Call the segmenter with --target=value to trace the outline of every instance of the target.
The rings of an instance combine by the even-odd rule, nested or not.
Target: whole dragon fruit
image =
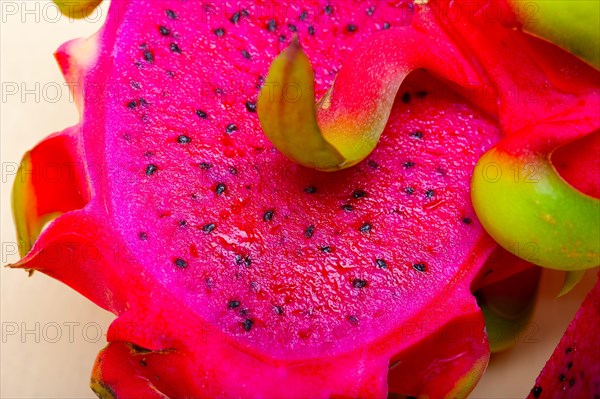
[[[537,121],[560,124],[573,115],[584,122],[571,124],[579,137],[598,127],[596,72],[559,50],[513,29],[508,20],[486,27],[473,21],[455,26],[443,20],[445,2],[420,5],[407,1],[367,4],[363,2],[268,2],[210,3],[195,1],[113,0],[105,27],[91,39],[70,41],[55,54],[67,81],[72,82],[82,118],[79,124],[47,138],[24,157],[22,170],[34,170],[50,163],[63,166],[62,181],[42,182],[21,174],[14,188],[14,210],[25,257],[15,267],[41,271],[62,281],[118,316],[107,333],[109,345],[98,355],[91,386],[100,397],[384,398],[404,395],[454,398],[467,396],[485,368],[490,354],[482,316],[470,286],[496,245],[480,225],[470,202],[471,173],[478,159],[505,134],[527,126],[521,114],[507,110],[508,99],[484,96],[481,87],[512,87],[534,77],[557,103],[531,105]],[[359,48],[386,54],[386,49],[372,38],[381,33],[407,39],[403,49],[411,60],[406,73],[425,66],[430,73],[416,71],[404,79],[390,111],[379,146],[363,163],[332,174],[295,165],[276,150],[264,134],[255,111],[272,60],[297,37],[315,72],[314,87],[317,98],[325,96],[341,68],[355,76],[366,63],[351,66]],[[525,77],[495,66],[496,58],[525,50],[517,60],[529,68]],[[551,61],[561,63],[566,76],[552,75],[547,68]],[[287,92],[290,102],[303,98],[292,86]],[[431,50],[440,50],[439,60],[425,62]],[[466,95],[468,82],[477,86],[473,99]],[[494,42],[482,38],[491,32],[501,38]],[[447,82],[456,78],[457,87],[449,91]],[[58,215],[42,233],[42,225]],[[341,94],[353,88],[342,83]],[[297,122],[311,121],[300,113]]]

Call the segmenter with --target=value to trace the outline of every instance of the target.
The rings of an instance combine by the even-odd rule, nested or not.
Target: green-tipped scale
[[[600,263],[600,201],[575,190],[559,176],[547,157],[542,155],[520,158],[498,149],[492,149],[482,157],[475,168],[472,184],[472,198],[475,209],[481,222],[491,236],[506,249],[532,263],[546,267],[564,270],[578,270],[594,267]]]
[[[600,68],[600,3],[596,0],[509,0],[509,4],[523,25],[524,30],[539,37],[543,38],[571,52],[592,65],[596,68]]]
[[[73,19],[81,19],[86,17],[90,15],[103,0],[53,0],[63,15],[67,16]]]
[[[399,28],[394,30],[374,34],[368,42],[358,46],[353,52],[353,63],[342,68],[333,86],[315,106],[313,70],[308,59],[296,40],[276,57],[271,66],[257,104],[258,114],[263,131],[274,145],[291,160],[304,166],[323,171],[335,171],[355,165],[369,155],[375,147],[385,127],[399,87],[409,73],[420,68],[427,69],[448,80],[456,82],[462,86],[482,86],[482,78],[462,57],[459,50],[438,31],[435,36],[425,34],[412,29]],[[418,52],[412,51],[415,47],[423,50]]]

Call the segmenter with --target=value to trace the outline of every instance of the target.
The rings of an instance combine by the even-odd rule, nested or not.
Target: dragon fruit
[[[600,307],[600,283],[596,282],[595,286],[588,294],[581,307],[568,327],[564,335],[537,380],[528,397],[529,399],[538,398],[595,398],[600,396],[600,347],[597,343],[597,338],[600,331],[600,323],[598,319],[598,311]]]
[[[100,397],[137,397],[382,398],[391,395],[465,397],[484,371],[490,354],[482,315],[469,288],[496,245],[481,227],[470,203],[471,173],[479,157],[499,141],[506,122],[487,112],[496,107],[478,97],[476,105],[427,73],[418,70],[406,78],[393,104],[379,145],[364,162],[332,175],[293,164],[273,147],[260,127],[255,107],[271,61],[297,37],[315,72],[315,92],[318,99],[328,91],[347,56],[381,30],[412,32],[416,24],[429,33],[447,29],[428,8],[405,1],[371,4],[345,2],[239,3],[235,6],[191,1],[112,1],[105,27],[91,39],[71,41],[60,48],[55,57],[75,92],[82,122],[46,139],[26,155],[14,191],[14,211],[25,257],[13,267],[40,271],[61,280],[117,316],[107,333],[108,346],[97,356],[91,386]],[[487,75],[468,63],[487,52],[465,54],[460,41],[450,32],[444,37],[456,58],[478,80]],[[53,182],[36,181],[29,172],[53,164],[65,169]],[[592,72],[571,59],[574,69],[590,79]],[[545,59],[569,56],[552,48]],[[589,81],[584,78],[577,88],[584,92]],[[589,116],[581,131],[597,122]],[[544,45],[530,38],[532,49]]]

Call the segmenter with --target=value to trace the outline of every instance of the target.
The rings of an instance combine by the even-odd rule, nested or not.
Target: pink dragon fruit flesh
[[[104,28],[90,39],[67,42],[55,54],[67,81],[72,82],[81,115],[81,123],[48,137],[23,158],[24,169],[33,170],[52,164],[63,166],[62,180],[44,183],[21,175],[14,188],[15,215],[25,257],[14,267],[40,271],[60,280],[118,316],[107,333],[108,346],[97,356],[91,386],[100,397],[137,398],[221,397],[268,398],[378,398],[427,395],[431,398],[466,397],[483,372],[490,356],[483,318],[470,287],[496,245],[478,223],[470,201],[471,172],[480,156],[498,141],[513,115],[498,119],[492,106],[475,105],[429,73],[416,70],[402,85],[378,147],[364,162],[340,172],[326,173],[296,165],[275,150],[261,130],[255,105],[271,61],[297,36],[315,71],[315,94],[323,97],[354,48],[381,30],[414,30],[412,19],[429,6],[406,1],[374,2],[232,2],[113,0]],[[457,64],[493,54],[485,42],[468,55],[456,31],[443,40],[454,40]],[[568,64],[569,54],[541,46],[531,57],[545,67],[533,72],[541,76],[552,59]],[[419,18],[439,30],[436,13],[424,12]],[[486,29],[524,36],[499,24]],[[598,77],[574,61],[582,76]],[[488,71],[500,84],[511,78]],[[478,77],[486,76],[489,65],[482,61]],[[41,226],[56,216],[44,231]]]
[[[600,308],[600,283],[596,282],[595,287],[588,294],[581,307],[568,327],[560,342],[542,371],[530,393],[527,399],[546,398],[600,398],[600,347],[597,342],[600,331],[600,322],[598,316]]]

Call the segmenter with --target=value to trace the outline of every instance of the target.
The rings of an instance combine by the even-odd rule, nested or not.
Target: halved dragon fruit
[[[47,138],[24,157],[24,171],[55,164],[64,166],[63,180],[43,183],[22,172],[14,188],[14,207],[25,258],[14,267],[40,271],[59,279],[118,316],[108,332],[109,344],[96,360],[91,387],[102,397],[384,398],[390,395],[428,395],[433,398],[466,396],[486,367],[489,351],[483,318],[469,287],[495,245],[478,222],[470,202],[471,173],[479,157],[498,141],[505,126],[514,126],[511,113],[499,120],[485,111],[496,110],[496,97],[487,104],[478,96],[477,107],[430,74],[417,70],[402,83],[378,147],[363,163],[333,174],[305,168],[288,161],[264,136],[255,110],[258,97],[271,61],[297,36],[315,71],[316,97],[325,95],[340,68],[358,46],[367,45],[376,32],[395,29],[399,36],[445,34],[435,39],[480,83],[500,73],[480,59],[494,53],[487,42],[470,52],[454,30],[440,20],[439,8],[402,1],[368,5],[362,2],[245,2],[234,5],[191,1],[113,1],[105,27],[91,39],[68,42],[56,54],[67,81],[74,82],[82,119],[79,124]],[[556,57],[582,76],[578,85],[555,76],[547,83],[576,94],[588,93],[594,72],[535,40],[498,24],[488,29],[531,46],[531,59],[544,65],[527,76],[545,76],[547,59]],[[598,124],[591,101],[577,104],[576,116],[591,114],[577,130],[582,134]],[[544,120],[556,108],[552,104],[538,116]],[[493,81],[514,83],[509,73]],[[290,101],[303,94],[289,89]],[[45,221],[58,216],[41,232]]]
[[[597,338],[600,332],[600,322],[598,316],[600,308],[600,282],[596,282],[595,286],[588,294],[581,307],[568,327],[564,335],[537,380],[528,397],[529,399],[538,398],[596,398],[600,396],[600,349]]]

